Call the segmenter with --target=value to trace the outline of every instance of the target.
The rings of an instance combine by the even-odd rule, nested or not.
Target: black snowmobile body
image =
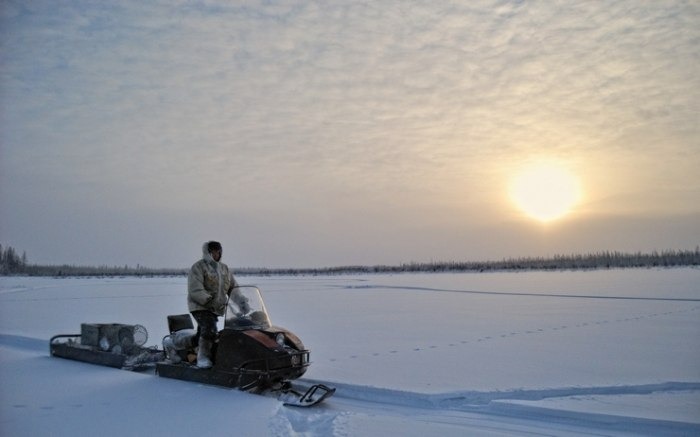
[[[157,363],[156,371],[160,376],[257,392],[278,391],[292,396],[293,400],[286,404],[297,406],[307,406],[314,405],[333,394],[335,390],[323,385],[315,385],[307,389],[303,395],[292,389],[290,381],[297,379],[305,373],[310,363],[310,352],[304,348],[302,341],[293,333],[283,328],[272,326],[259,291],[256,287],[235,287],[228,301],[223,327],[212,350],[213,366],[207,369],[197,368],[195,360],[196,335],[189,314],[168,317],[168,321],[171,337],[179,336],[178,343],[190,346],[178,352],[180,360],[176,363],[166,361]],[[183,339],[183,332],[185,337],[191,336],[192,340]]]
[[[173,364],[163,362],[157,363],[157,373],[161,376],[224,386],[234,388],[248,389],[256,386],[271,387],[288,380],[298,379],[304,373],[309,364],[309,352],[302,349],[298,350],[278,345],[274,339],[276,335],[288,332],[280,329],[238,331],[223,329],[214,348],[214,366],[210,369],[198,369],[194,362]],[[188,356],[194,356],[193,350]]]
[[[179,351],[182,361],[176,364],[161,362],[157,364],[156,371],[160,376],[236,388],[244,390],[255,388],[262,389],[279,386],[287,381],[299,378],[309,366],[309,352],[298,337],[286,329],[270,325],[262,301],[257,299],[259,292],[255,287],[239,287],[239,291],[258,309],[248,311],[248,317],[236,311],[236,304],[230,299],[229,314],[239,314],[235,316],[228,316],[212,351],[214,366],[210,369],[201,369],[196,366],[195,339],[188,349]],[[190,329],[195,338],[192,321],[189,314],[168,317],[169,327],[172,335]]]

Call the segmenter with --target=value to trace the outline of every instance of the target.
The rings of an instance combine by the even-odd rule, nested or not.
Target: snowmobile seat
[[[194,327],[191,316],[190,314],[182,314],[180,315],[173,315],[167,316],[168,324],[169,329],[171,334],[184,329],[194,329]]]

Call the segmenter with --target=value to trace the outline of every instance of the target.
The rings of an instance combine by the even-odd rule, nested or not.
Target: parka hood
[[[203,253],[202,259],[208,263],[213,264],[217,264],[217,263],[213,258],[210,253],[208,249],[208,244],[209,246],[210,241],[207,241],[203,243],[202,248],[202,255]]]

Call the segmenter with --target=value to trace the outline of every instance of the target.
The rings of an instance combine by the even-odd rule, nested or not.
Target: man
[[[239,286],[226,264],[220,262],[222,255],[222,247],[220,243],[215,241],[205,242],[202,248],[203,255],[202,259],[193,264],[188,275],[188,309],[197,322],[197,335],[199,347],[197,355],[197,367],[206,369],[212,367],[212,360],[211,351],[218,333],[217,323],[219,315],[223,317],[228,298],[233,288]]]

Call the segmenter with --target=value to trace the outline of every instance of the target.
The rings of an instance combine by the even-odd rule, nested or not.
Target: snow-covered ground
[[[81,322],[141,324],[149,328],[150,344],[157,344],[166,331],[165,315],[186,313],[185,278],[103,278],[67,279],[0,277],[0,436],[54,435],[149,436],[182,435],[226,435],[257,436],[362,436],[679,435],[700,435],[700,270],[689,268],[562,272],[421,274],[294,277],[241,277],[238,282],[260,286],[273,323],[296,332],[312,352],[313,363],[304,380],[324,382],[338,388],[337,394],[318,408],[301,410],[282,406],[277,399],[213,387],[49,357],[47,339],[58,333],[79,333]]]

